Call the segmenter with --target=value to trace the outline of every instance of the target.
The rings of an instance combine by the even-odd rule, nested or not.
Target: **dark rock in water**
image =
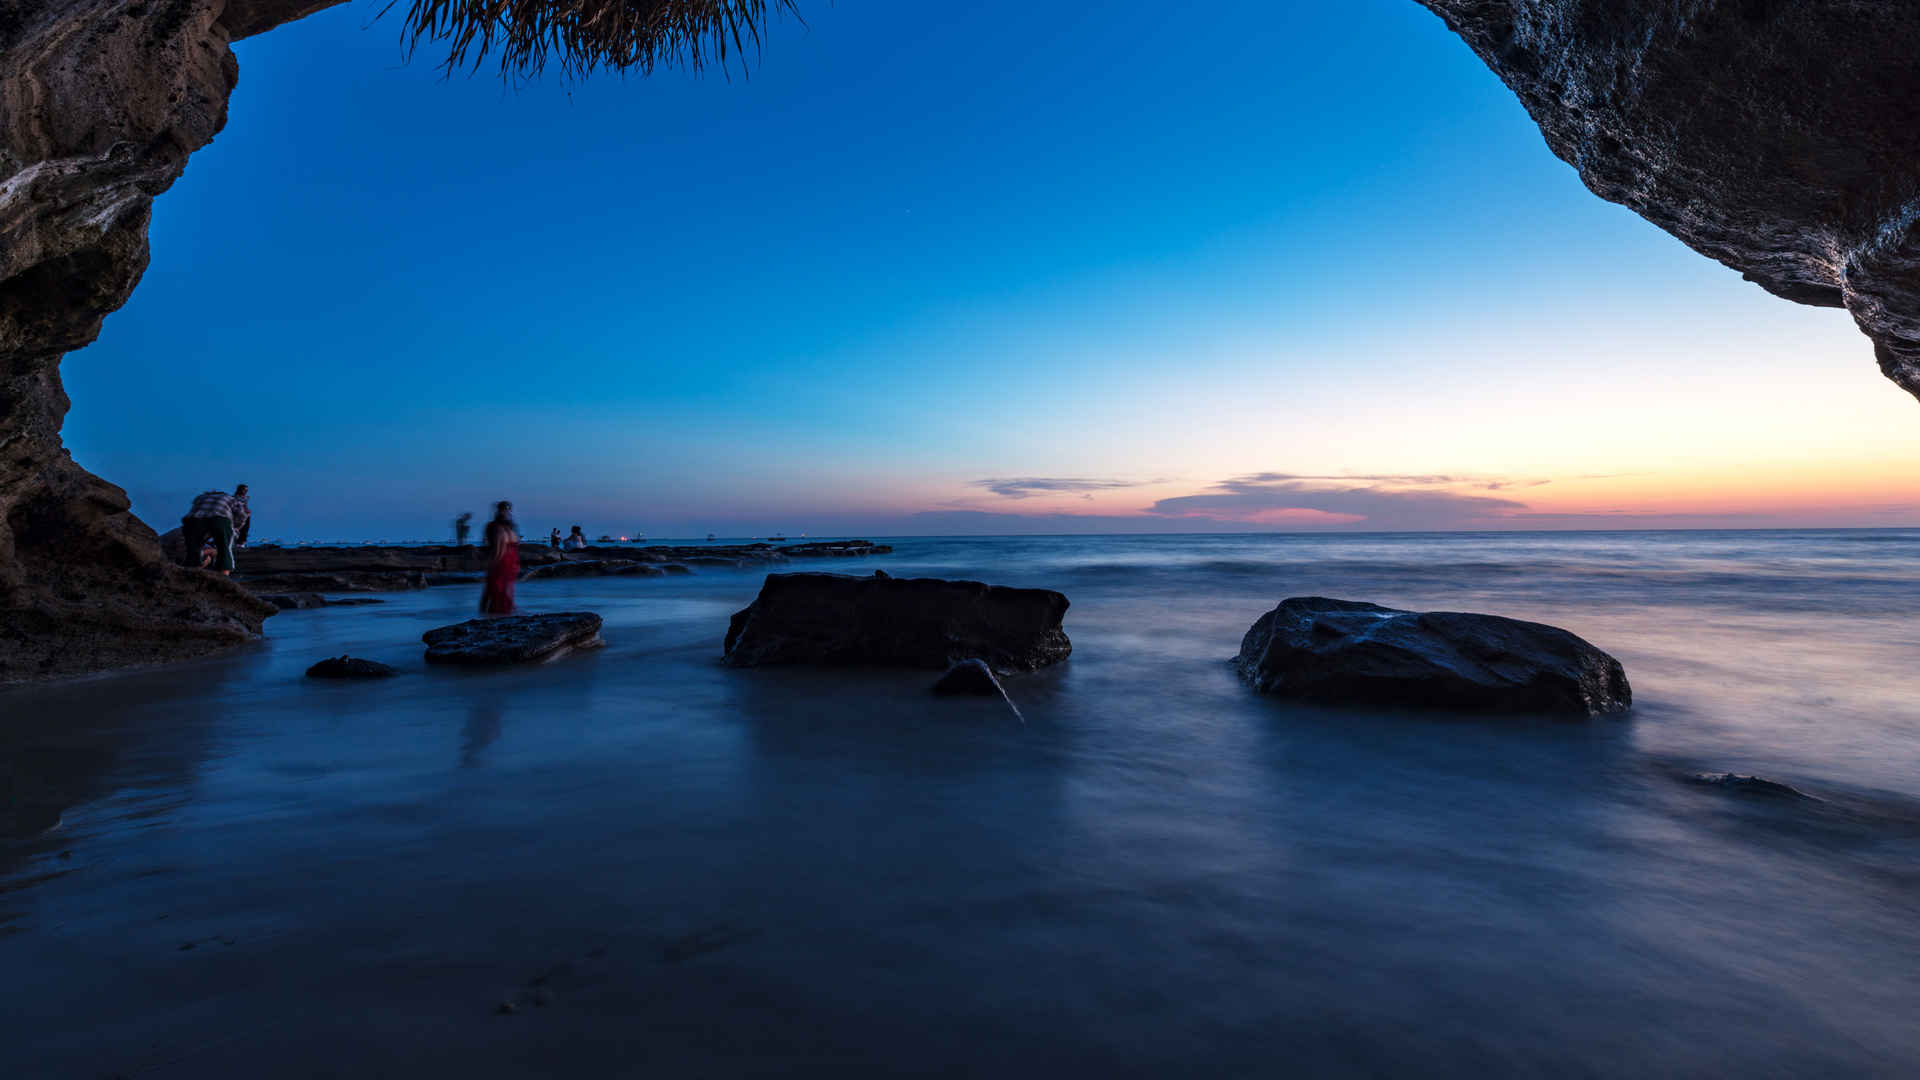
[[[900,579],[820,573],[770,573],[754,603],[733,616],[726,638],[724,663],[742,667],[770,664],[875,665],[943,670],[960,660],[977,659],[998,671],[1029,671],[1065,660],[1072,646],[1061,625],[1069,600],[1059,592],[929,578]]]
[[[429,586],[480,584],[484,582],[485,576],[484,572],[438,572],[425,574],[424,581]]]
[[[932,692],[939,695],[965,695],[1004,696],[1004,691],[993,671],[985,662],[978,659],[968,659],[955,664],[933,685]]]
[[[1248,630],[1234,664],[1243,679],[1260,691],[1312,701],[1587,716],[1623,711],[1631,705],[1631,691],[1620,663],[1567,630],[1497,616],[1452,612],[1414,613],[1366,603],[1309,597],[1287,599]]]
[[[1752,0],[1680,4],[1670,0],[1420,0],[1445,20],[1519,97],[1555,153],[1575,167],[1594,194],[1625,206],[1777,296],[1800,303],[1845,308],[1872,341],[1883,374],[1920,397],[1920,95],[1920,5],[1910,0]]]
[[[311,666],[306,672],[306,677],[340,679],[381,678],[396,675],[398,670],[384,663],[343,655],[339,657],[325,659]]]
[[[1788,785],[1756,776],[1721,772],[1703,772],[1689,775],[1685,779],[1690,783],[1713,787],[1740,794],[1783,799],[1813,799],[1813,797]]]
[[[261,599],[273,604],[281,611],[294,610],[302,610],[326,606],[327,602],[319,593],[307,593],[279,594],[261,595]]]
[[[550,661],[575,650],[601,646],[602,617],[588,611],[472,620],[428,631],[421,639],[429,646],[425,657],[431,663],[488,666]]]

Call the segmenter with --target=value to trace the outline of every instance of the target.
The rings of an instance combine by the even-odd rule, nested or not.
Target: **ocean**
[[[1025,722],[994,701],[931,698],[929,672],[723,668],[717,663],[729,615],[753,599],[760,572],[525,582],[524,610],[601,612],[607,648],[537,668],[479,672],[426,668],[419,634],[471,616],[479,587],[384,595],[382,605],[281,613],[259,645],[179,667],[0,692],[0,730],[17,804],[58,814],[0,844],[0,1075],[24,1077],[618,1076],[1920,1076],[1920,530],[896,539],[894,554],[793,568],[971,578],[1065,592],[1072,659],[1005,683]],[[1621,659],[1636,693],[1631,714],[1581,723],[1304,706],[1251,694],[1226,666],[1248,626],[1282,598],[1303,594],[1505,615],[1566,627]],[[343,651],[398,665],[401,677],[373,683],[313,684],[303,669]],[[1814,797],[1772,800],[1686,782],[1699,771],[1759,774]]]

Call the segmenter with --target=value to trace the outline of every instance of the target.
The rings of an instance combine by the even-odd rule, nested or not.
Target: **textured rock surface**
[[[1245,636],[1235,666],[1242,678],[1262,692],[1316,701],[1586,716],[1622,711],[1631,706],[1631,691],[1620,663],[1567,630],[1497,616],[1454,612],[1407,612],[1364,603],[1309,596],[1289,599],[1259,619]]]
[[[600,646],[601,617],[588,611],[472,620],[426,632],[421,639],[429,646],[425,658],[432,663],[487,666],[550,661],[575,650]]]
[[[57,369],[62,354],[94,340],[105,315],[122,305],[147,265],[150,204],[179,176],[188,155],[219,132],[237,72],[218,0],[0,0],[0,683],[190,657],[254,637],[273,608],[221,577],[175,567],[163,557],[154,531],[131,515],[125,493],[74,464],[58,436],[68,404]],[[249,0],[248,30],[260,30],[315,8],[314,0]]]
[[[1445,20],[1519,97],[1557,155],[1575,166],[1596,195],[1623,205],[1781,297],[1803,303],[1846,307],[1870,339],[1886,377],[1920,397],[1920,59],[1920,5],[1908,0],[1419,0]]]
[[[773,664],[874,665],[944,670],[960,660],[979,659],[998,671],[1029,671],[1067,659],[1072,647],[1061,625],[1069,600],[1059,592],[938,579],[894,579],[881,574],[868,577],[823,573],[769,574],[755,602],[733,616],[725,642],[724,662],[734,666]]]
[[[306,676],[310,678],[349,679],[382,678],[397,675],[397,669],[380,662],[343,655],[318,661],[307,669]]]

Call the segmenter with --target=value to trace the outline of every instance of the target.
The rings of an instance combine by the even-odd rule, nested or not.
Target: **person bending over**
[[[233,551],[234,526],[233,513],[233,496],[221,491],[207,491],[196,497],[188,513],[181,519],[182,535],[187,567],[195,565],[204,542],[211,539],[217,551],[215,566],[223,575],[229,575],[235,566]]]

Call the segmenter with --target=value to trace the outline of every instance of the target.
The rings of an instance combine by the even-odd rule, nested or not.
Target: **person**
[[[232,497],[233,505],[232,511],[235,533],[233,545],[235,549],[245,548],[250,534],[251,516],[248,500],[248,484],[237,484]]]
[[[480,605],[481,613],[487,615],[509,615],[514,613],[514,590],[519,571],[518,543],[519,535],[511,514],[511,502],[502,501],[496,504],[496,514],[484,529],[483,540],[489,555],[489,563]]]
[[[456,546],[467,546],[470,530],[471,512],[463,512],[456,517],[454,524],[456,539]]]
[[[211,539],[217,550],[216,568],[224,575],[230,575],[235,566],[232,548],[234,534],[233,497],[222,491],[207,491],[196,497],[189,511],[181,520],[183,545],[188,567],[195,565],[204,542]]]
[[[575,524],[564,543],[565,548],[569,550],[584,550],[589,545],[580,525]]]
[[[559,529],[556,527],[551,530],[549,540],[551,549],[559,551],[562,547],[562,538]]]

